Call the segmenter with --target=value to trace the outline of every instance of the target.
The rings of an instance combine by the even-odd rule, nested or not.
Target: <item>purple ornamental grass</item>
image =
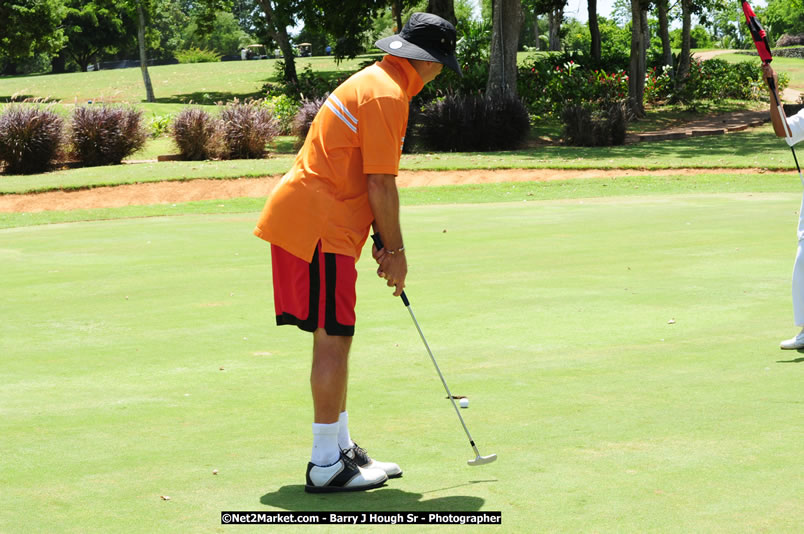
[[[280,130],[279,122],[275,119],[269,111],[252,102],[246,103],[235,102],[224,107],[220,114],[223,148],[222,157],[229,159],[258,159],[264,156],[266,145],[278,135]]]
[[[74,157],[86,166],[121,164],[122,160],[142,148],[147,138],[147,132],[142,121],[142,112],[136,109],[102,105],[76,107],[72,116],[70,127],[70,140]]]
[[[0,161],[5,164],[4,173],[9,174],[30,174],[39,173],[49,170],[60,154],[63,141],[63,119],[51,111],[35,107],[11,105],[0,116]]]

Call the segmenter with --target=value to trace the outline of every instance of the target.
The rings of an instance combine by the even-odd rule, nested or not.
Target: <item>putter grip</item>
[[[384,246],[379,233],[371,234],[372,241],[373,239],[374,244],[378,250],[384,248]],[[401,296],[404,305],[409,307],[409,301],[403,289]]]

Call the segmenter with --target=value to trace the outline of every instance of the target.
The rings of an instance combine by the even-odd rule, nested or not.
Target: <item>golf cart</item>
[[[251,44],[246,47],[248,59],[268,59],[267,51],[265,45],[261,44]]]
[[[311,43],[301,43],[299,44],[298,45],[299,53],[300,57],[311,57],[312,45]]]

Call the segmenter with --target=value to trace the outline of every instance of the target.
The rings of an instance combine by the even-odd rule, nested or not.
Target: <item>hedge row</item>
[[[124,158],[137,151],[144,145],[147,135],[142,123],[142,112],[134,109],[109,106],[86,106],[75,108],[65,128],[65,120],[46,108],[35,106],[11,105],[0,116],[0,162],[5,164],[4,172],[10,174],[28,174],[42,172],[51,168],[59,159],[73,159],[85,166],[119,164]]]
[[[5,174],[29,174],[47,171],[60,162],[73,161],[82,166],[114,165],[141,149],[147,138],[147,130],[143,122],[141,111],[125,107],[102,105],[90,105],[76,108],[67,121],[46,107],[16,104],[6,108],[0,116],[0,160]],[[188,108],[171,121],[158,120],[156,125],[159,131],[169,131],[174,139],[183,158],[191,160],[218,158],[230,159],[257,158],[264,156],[265,146],[280,132],[279,122],[261,102],[234,102],[224,107],[217,119],[200,109]]]

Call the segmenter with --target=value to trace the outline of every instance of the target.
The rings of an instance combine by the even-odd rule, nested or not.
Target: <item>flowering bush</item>
[[[565,56],[563,62],[557,63],[553,60],[558,56],[540,57],[520,67],[518,75],[518,90],[532,113],[539,115],[544,114],[559,116],[567,105],[582,103],[594,103],[601,107],[607,107],[609,103],[627,98],[628,89],[628,75],[624,71],[608,72],[601,70],[589,70],[571,58]]]
[[[647,102],[654,103],[664,100],[671,94],[673,87],[673,81],[670,75],[670,70],[654,67],[646,74],[645,81],[644,98]]]

